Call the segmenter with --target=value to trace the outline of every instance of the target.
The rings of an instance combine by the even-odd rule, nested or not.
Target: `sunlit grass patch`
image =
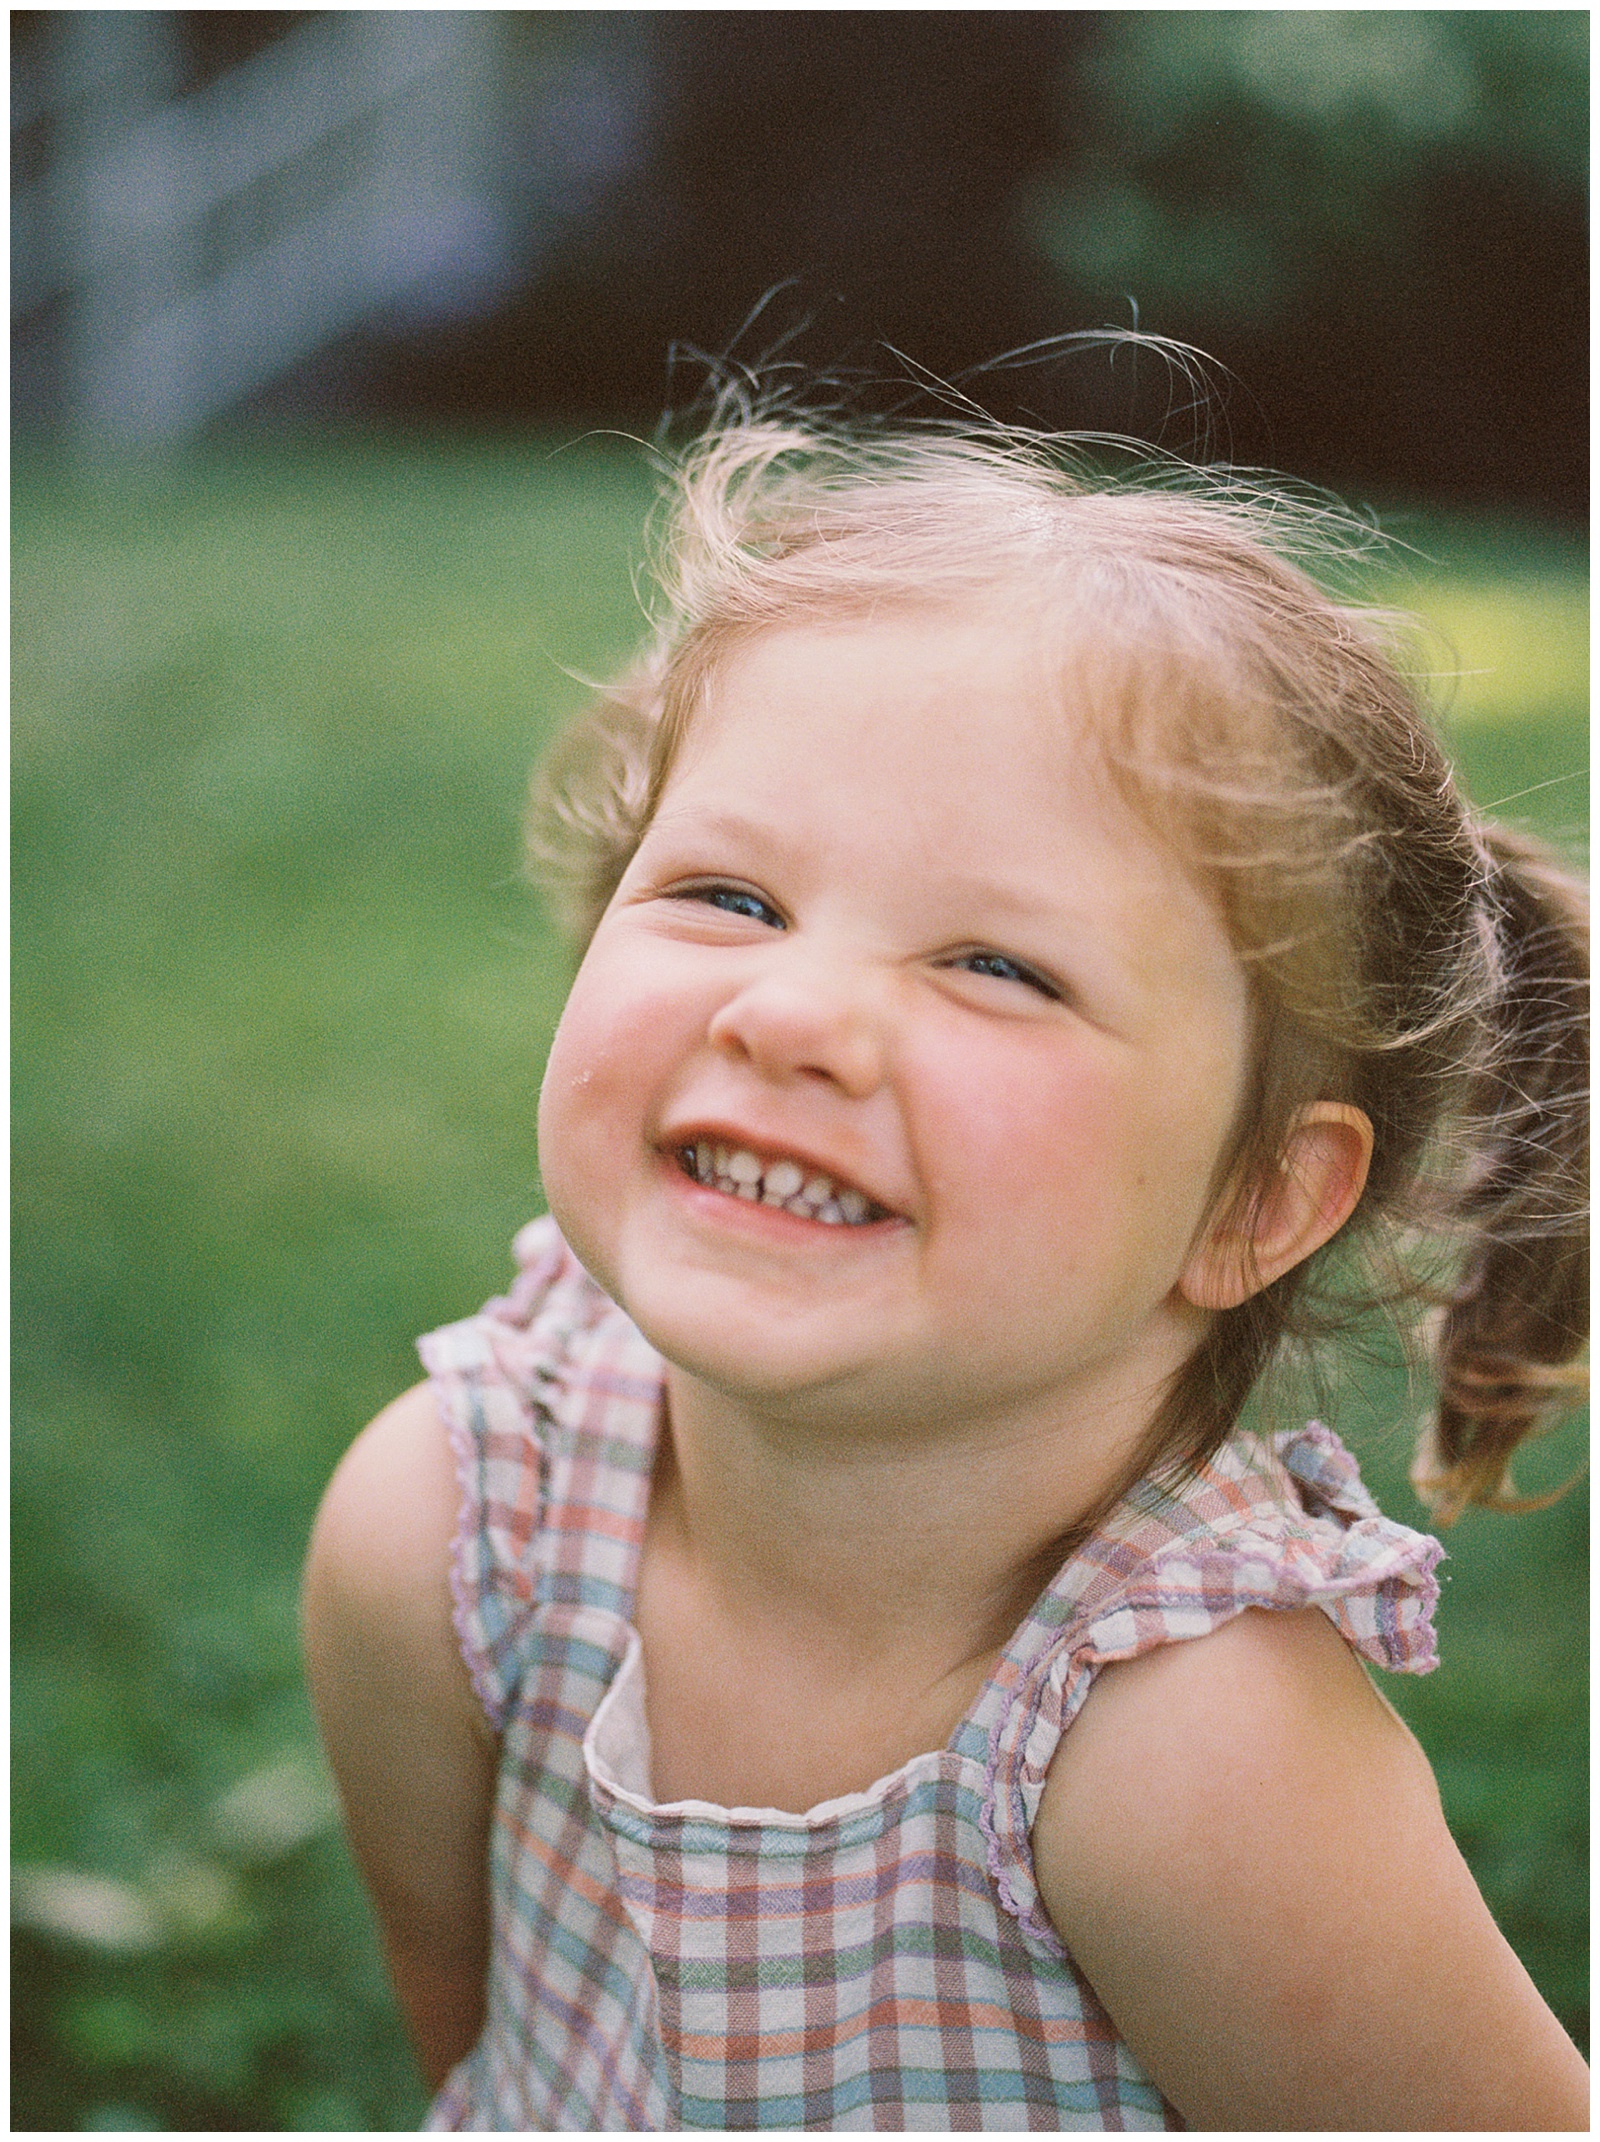
[[[1429,652],[1439,657],[1435,693],[1451,723],[1483,725],[1532,717],[1568,721],[1586,717],[1590,690],[1589,574],[1586,547],[1578,537],[1551,530],[1396,513],[1377,516],[1394,547],[1375,556],[1374,594],[1420,616],[1430,635]]]
[[[1455,678],[1443,680],[1443,699],[1453,722],[1480,724],[1515,721],[1531,714],[1577,718],[1587,708],[1590,642],[1588,592],[1581,584],[1530,584],[1511,577],[1501,581],[1423,579],[1415,589],[1415,604],[1456,655]]]

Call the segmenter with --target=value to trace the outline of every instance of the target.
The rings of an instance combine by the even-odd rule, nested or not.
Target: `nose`
[[[886,1052],[881,1020],[865,982],[822,959],[785,947],[777,960],[725,1002],[710,1021],[709,1040],[722,1054],[743,1062],[770,1080],[821,1079],[854,1098],[865,1098],[878,1088],[885,1075]]]

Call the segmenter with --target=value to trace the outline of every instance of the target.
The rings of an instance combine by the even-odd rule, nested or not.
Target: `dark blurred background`
[[[809,317],[800,352],[814,364],[858,360],[886,341],[947,379],[1060,329],[1132,324],[1199,343],[1246,385],[1231,407],[1235,453],[1341,486],[1581,516],[1585,499],[1587,18],[1583,11],[959,11],[407,12],[14,13],[15,395],[22,423],[106,440],[185,439],[247,415],[489,425],[653,421],[670,396],[665,353],[676,343],[720,352],[769,286],[792,281],[740,352]],[[1083,367],[989,386],[1052,423],[1126,420],[1123,383]]]
[[[652,485],[634,436],[695,401],[708,355],[879,376],[881,405],[925,368],[1006,419],[1138,433],[1335,485],[1401,539],[1369,562],[1368,594],[1418,611],[1432,633],[1447,743],[1476,800],[1582,854],[1587,730],[1587,18],[1581,11],[87,12],[13,14],[13,2125],[33,2129],[399,2129],[423,2110],[317,1752],[297,1659],[297,1571],[318,1494],[352,1433],[417,1372],[411,1335],[468,1312],[507,1280],[509,1236],[538,1206],[534,1097],[570,962],[515,873],[521,791],[540,742],[640,637],[635,569]],[[1450,1535],[1438,1674],[1388,1690],[1423,1741],[1472,1871],[1543,1992],[1580,2042],[1587,2025],[1586,1506],[1581,1492],[1525,1518],[1469,1517]],[[1330,1410],[1393,1515],[1425,1524],[1404,1473],[1426,1393],[1385,1348],[1341,1357]],[[1210,383],[1103,344],[993,362],[1040,339],[1135,324],[1210,352]],[[1554,1488],[1582,1462],[1581,1420],[1528,1458],[1527,1485]]]

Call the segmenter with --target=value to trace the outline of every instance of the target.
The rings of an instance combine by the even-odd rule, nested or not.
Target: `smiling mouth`
[[[866,1226],[894,1216],[853,1186],[837,1185],[830,1176],[785,1156],[764,1159],[748,1149],[707,1138],[677,1147],[675,1157],[682,1172],[692,1180],[747,1202],[757,1202],[827,1225]]]

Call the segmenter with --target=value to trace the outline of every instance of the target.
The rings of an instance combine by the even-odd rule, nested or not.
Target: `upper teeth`
[[[827,1224],[860,1225],[885,1215],[862,1192],[850,1187],[838,1188],[826,1174],[808,1173],[799,1163],[786,1157],[766,1162],[750,1150],[703,1139],[682,1150],[682,1159],[699,1181],[748,1200],[757,1200]]]

